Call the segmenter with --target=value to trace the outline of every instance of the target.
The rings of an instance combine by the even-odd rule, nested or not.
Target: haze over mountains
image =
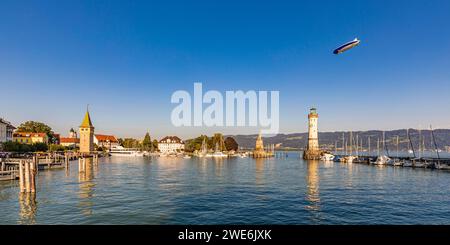
[[[305,148],[307,143],[308,133],[279,134],[272,137],[263,137],[264,144],[275,144],[280,149],[301,149]],[[333,150],[336,144],[337,144],[338,149],[342,148],[343,142],[343,134],[348,145],[350,142],[350,132],[336,131],[338,132],[319,132],[319,143],[321,148]],[[356,138],[358,138],[358,145],[362,145],[363,148],[368,148],[370,139],[370,145],[371,149],[376,149],[378,139],[381,146],[383,131],[377,130],[371,130],[369,131],[355,131],[351,133],[353,137],[353,145],[356,145]],[[425,130],[409,129],[410,137],[414,148],[417,150],[420,144],[427,150],[435,150],[433,138],[430,130]],[[399,136],[399,149],[404,150],[408,149],[409,142],[406,129],[401,129],[397,130],[385,131],[386,146],[390,149],[396,149],[397,136]],[[437,147],[442,150],[448,150],[450,147],[450,129],[434,129],[434,135]],[[254,148],[257,135],[227,135],[235,138],[240,147],[247,148]]]

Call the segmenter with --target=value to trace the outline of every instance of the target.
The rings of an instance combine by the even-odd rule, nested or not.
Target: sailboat
[[[354,156],[353,153],[353,135],[351,130],[350,132],[349,138],[350,143],[350,147],[349,154],[346,156],[340,159],[342,163],[343,162],[348,163],[353,163],[353,161],[357,159],[357,156]]]
[[[389,152],[387,155],[383,154],[379,154],[379,155],[376,160],[373,164],[376,165],[387,165],[391,163],[392,161],[392,159],[388,157]],[[385,143],[385,133],[383,130],[383,142],[382,142],[384,147],[383,147],[386,152],[387,152],[387,149]]]
[[[206,138],[204,138],[202,142],[202,144],[200,150],[197,154],[198,157],[212,157],[212,154],[208,153],[208,147],[206,142]]]
[[[397,154],[396,152],[397,157],[393,162],[393,164],[392,162],[393,166],[403,166],[404,162],[404,161],[399,159],[399,137],[397,134],[396,141],[396,145],[397,149],[396,150]]]
[[[219,146],[218,142],[216,142],[214,154],[213,152],[212,157],[219,158],[223,157],[227,157],[227,155],[223,153],[223,152],[219,150]]]
[[[413,154],[414,159],[415,158],[415,154],[414,147],[412,143],[411,138],[409,133],[409,129],[407,129],[406,134],[409,142],[408,147],[408,152],[409,154]],[[403,167],[413,167],[413,162],[414,160],[410,158],[404,162]]]

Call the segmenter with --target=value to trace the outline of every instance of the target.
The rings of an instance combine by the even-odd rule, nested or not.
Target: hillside
[[[271,137],[263,137],[264,144],[274,144],[281,148],[287,149],[292,148],[297,149],[301,149],[305,147],[307,142],[307,133],[295,133],[291,134],[281,134]],[[346,140],[350,140],[350,132],[319,132],[319,143],[322,149],[334,149],[336,143],[338,148],[342,148],[343,133]],[[358,131],[352,132],[353,138],[353,142],[356,142],[356,137],[358,137],[359,146],[362,144],[363,148],[368,148],[369,137],[372,150],[377,147],[377,140],[382,140],[383,131],[377,130],[371,130],[369,131]],[[408,148],[409,142],[406,128],[397,130],[385,131],[386,144],[389,149],[396,149],[396,137],[399,136],[399,148],[404,150]],[[414,129],[409,129],[411,140],[415,149],[419,148],[419,142],[421,142],[425,149],[435,149],[430,130],[421,130],[420,135],[418,130]],[[450,147],[450,129],[435,129],[434,133],[436,140],[439,149],[445,149]],[[236,140],[240,147],[247,148],[253,148],[256,140],[257,134],[253,135],[230,135]]]

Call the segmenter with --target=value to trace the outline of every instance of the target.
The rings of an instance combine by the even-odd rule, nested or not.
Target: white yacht
[[[125,148],[121,146],[117,146],[119,147],[113,148],[109,151],[109,155],[114,156],[133,157],[140,157],[144,156],[144,152],[143,152],[136,148]]]
[[[218,151],[220,152],[214,152],[212,155],[212,157],[220,158],[221,157],[226,157],[229,155],[223,154],[225,153]]]
[[[321,160],[324,161],[333,161],[335,157],[333,154],[328,153],[324,153],[321,157]]]
[[[215,148],[215,152],[212,155],[212,157],[218,158],[227,157],[228,155],[223,153],[223,152],[219,150],[219,146],[217,142]]]
[[[411,161],[410,160],[406,160],[405,162],[404,160],[403,167],[413,167],[413,165]]]
[[[396,161],[395,159],[392,163],[393,166],[403,166],[405,163],[405,161],[396,159]]]
[[[374,165],[387,165],[391,163],[392,161],[389,157],[385,155],[380,155],[382,156],[377,157],[377,159],[374,163]]]
[[[346,163],[353,163],[354,160],[358,158],[355,156],[350,155],[348,156],[347,156],[340,158],[340,161]]]

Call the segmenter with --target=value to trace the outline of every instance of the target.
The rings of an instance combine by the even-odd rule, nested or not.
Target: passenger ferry
[[[143,152],[136,148],[125,148],[121,146],[118,147],[114,148],[112,148],[109,152],[111,156],[135,157],[140,157],[144,156],[144,152]]]

